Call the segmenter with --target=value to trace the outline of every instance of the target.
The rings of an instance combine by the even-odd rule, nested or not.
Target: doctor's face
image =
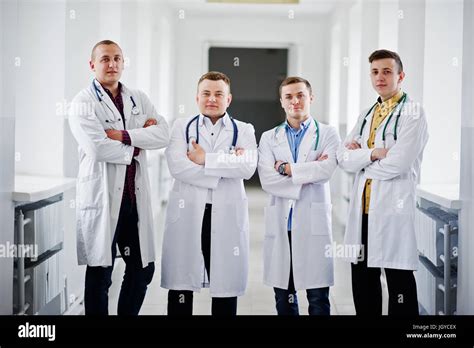
[[[217,118],[223,115],[230,104],[232,99],[229,87],[223,80],[214,81],[212,80],[204,79],[198,86],[198,91],[196,99],[199,109],[202,114],[213,118]]]
[[[96,47],[94,56],[90,63],[91,70],[95,71],[96,78],[104,87],[112,87],[116,85],[120,79],[124,68],[124,65],[122,52],[119,46],[113,44],[109,45],[104,44]]]
[[[293,119],[297,121],[299,120],[303,120],[309,115],[310,111],[310,105],[313,101],[314,97],[310,92],[308,88],[304,82],[300,82],[291,84],[282,87],[281,92],[280,101],[282,107],[285,111],[287,118]]]
[[[371,79],[372,85],[375,90],[380,96],[382,100],[386,100],[390,98],[396,94],[400,88],[401,83],[403,80],[405,75],[403,71],[401,72],[398,71],[398,67],[396,61],[392,58],[385,58],[381,59],[372,61],[371,66]]]

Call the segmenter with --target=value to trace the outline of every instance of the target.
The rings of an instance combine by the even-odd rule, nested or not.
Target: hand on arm
[[[105,131],[107,135],[107,137],[113,140],[120,141],[118,142],[123,142],[123,137],[122,132],[121,130],[117,130],[109,129]]]
[[[345,147],[350,150],[354,150],[362,148],[361,147],[359,143],[353,140],[354,141],[350,141],[352,142],[346,144]]]
[[[386,158],[387,154],[389,150],[384,148],[376,148],[372,151],[371,156],[371,158],[372,162],[377,160],[381,160],[385,158]]]
[[[277,161],[276,161],[274,165],[274,169],[280,174],[279,172],[279,168],[281,164],[285,163],[284,161],[279,160]],[[291,168],[289,163],[286,163],[285,167],[285,174],[289,176],[291,176]]]
[[[387,155],[388,149],[382,148],[375,148],[371,153],[371,160],[372,162],[378,160],[384,159]],[[361,148],[360,144],[353,140],[349,143],[348,143],[344,146],[349,150],[354,150],[359,149]]]
[[[202,147],[193,140],[192,142],[193,150],[187,152],[187,157],[193,162],[199,165],[204,165],[205,163],[206,153]]]
[[[286,163],[285,168],[285,174],[290,177],[292,176],[291,164],[290,163]],[[328,159],[328,155],[326,154],[322,154],[315,159],[315,161],[323,161]],[[275,170],[279,173],[279,166],[284,162],[280,160],[276,161],[274,166]]]
[[[244,154],[245,150],[244,148],[237,148],[235,151],[235,155],[238,156],[242,156]]]
[[[144,128],[146,128],[150,126],[156,125],[158,124],[157,120],[153,118],[148,118],[150,119],[147,119],[143,127]]]

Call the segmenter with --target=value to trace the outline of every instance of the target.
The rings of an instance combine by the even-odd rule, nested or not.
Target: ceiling
[[[212,15],[229,16],[243,15],[272,16],[277,16],[279,17],[288,16],[291,12],[294,18],[328,14],[336,8],[337,4],[345,0],[264,0],[174,0],[167,3],[177,10],[183,10],[189,14],[214,16]]]

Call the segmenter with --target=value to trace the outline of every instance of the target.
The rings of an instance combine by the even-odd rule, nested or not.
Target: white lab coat
[[[398,139],[395,143],[393,136],[397,112],[396,110],[386,129],[386,148],[390,149],[385,159],[371,162],[371,153],[373,149],[368,148],[367,141],[369,137],[372,119],[375,110],[368,116],[361,139],[361,149],[351,150],[345,149],[345,144],[357,139],[363,120],[369,109],[364,110],[359,117],[357,123],[338,150],[338,161],[341,168],[350,173],[356,173],[351,195],[344,243],[347,249],[361,245],[361,235],[362,197],[366,180],[372,178],[368,225],[368,267],[413,270],[417,269],[418,259],[414,225],[415,203],[415,189],[419,179],[423,150],[428,139],[427,124],[423,108],[408,98],[397,126]],[[382,132],[389,118],[387,117],[376,131],[375,148],[383,148]],[[358,255],[348,255],[347,260],[355,263]]]
[[[131,162],[135,146],[141,149],[136,161],[135,189],[137,202],[139,239],[143,267],[155,260],[154,237],[156,230],[154,226],[149,193],[150,186],[148,176],[146,150],[157,149],[167,146],[169,139],[168,126],[164,118],[158,114],[147,96],[139,90],[131,90],[122,85],[122,92],[126,129],[130,135],[132,147],[106,137],[105,130],[110,129],[124,130],[122,117],[110,98],[99,83],[94,80],[102,95],[102,102],[100,102],[92,85],[82,91],[73,99],[69,113],[69,122],[72,133],[78,144],[80,162],[77,181],[76,219],[77,223],[77,243],[78,261],[80,265],[86,264],[90,266],[112,266],[111,247],[118,220],[125,181],[126,168]],[[148,118],[156,118],[158,125],[142,128]],[[140,112],[137,116],[132,114],[132,102],[130,96],[132,96]]]
[[[285,127],[274,128],[264,133],[260,141],[258,170],[262,187],[270,195],[269,203],[265,208],[264,263],[264,284],[287,290],[290,272],[290,250],[288,236],[288,222],[289,208],[293,203],[292,228],[292,259],[294,283],[296,290],[333,286],[333,258],[325,253],[332,242],[331,203],[329,181],[337,165],[336,152],[340,142],[340,138],[335,128],[318,122],[320,130],[319,146],[314,150],[316,139],[316,126],[312,120],[300,145],[297,164],[293,159],[287,138]],[[274,168],[274,163],[278,160],[291,163],[292,177],[282,176]],[[315,161],[320,154],[327,154],[329,158],[323,161]]]
[[[207,134],[204,130],[203,115],[199,119],[199,143],[206,152],[205,166],[196,164],[187,158],[187,147],[185,133],[186,126],[192,118],[177,119],[173,126],[170,143],[166,151],[166,155],[170,172],[175,180],[169,199],[166,215],[162,249],[161,286],[166,289],[199,291],[208,285],[201,248],[201,230],[208,189],[212,189],[210,292],[212,297],[230,297],[243,295],[246,289],[248,270],[249,239],[248,204],[242,179],[248,179],[254,174],[257,163],[256,143],[253,125],[235,120],[238,128],[237,147],[245,148],[245,161],[236,162],[237,156],[227,153],[233,139],[233,125],[227,113],[223,118],[224,127],[220,132],[213,149]],[[195,120],[190,127],[189,135],[195,138],[196,128]]]

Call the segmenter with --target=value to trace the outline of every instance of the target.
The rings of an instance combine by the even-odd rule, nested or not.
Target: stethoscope
[[[316,128],[315,132],[316,136],[316,140],[314,148],[314,150],[315,152],[317,148],[319,143],[319,125],[315,118],[313,120]],[[286,122],[284,122],[278,126],[275,130],[275,137],[278,132],[280,128],[286,124]]]
[[[95,80],[93,80],[92,85],[94,89],[99,102],[102,102],[103,100],[103,95],[102,91],[98,88],[95,82]],[[140,111],[134,100],[133,96],[130,96],[130,97],[132,104],[132,109],[131,111],[132,115],[137,115],[141,112]],[[111,120],[106,120],[107,123],[112,122],[114,122]],[[118,119],[118,121],[121,121],[121,119]]]
[[[186,142],[189,148],[190,139],[189,134],[189,129],[192,123],[196,121],[196,136],[195,140],[198,145],[199,141],[199,116],[201,115],[197,115],[190,120],[187,125],[185,134],[186,136]],[[238,129],[236,124],[233,118],[229,116],[230,119],[233,125],[233,136],[232,143],[230,148],[230,152],[234,151],[235,149],[238,137]]]
[[[397,106],[393,110],[390,114],[384,127],[382,135],[382,139],[384,143],[384,147],[385,145],[386,135],[386,131],[387,127],[390,122],[393,115],[398,108],[398,114],[397,114],[394,126],[393,136],[395,141],[397,141],[397,129],[399,118],[400,118],[404,103],[406,102],[407,94],[405,93],[404,92]],[[378,104],[378,102],[376,102],[369,110],[365,116],[362,124],[360,130],[358,138],[359,142],[359,144],[362,137],[363,131],[365,126],[367,122],[367,118]]]

